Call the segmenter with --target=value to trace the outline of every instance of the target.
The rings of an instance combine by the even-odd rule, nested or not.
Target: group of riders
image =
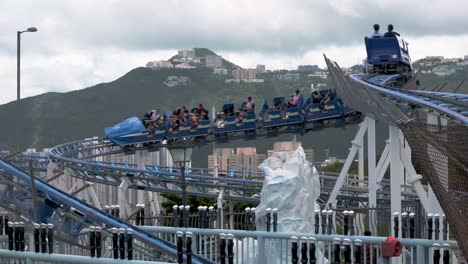
[[[169,117],[171,121],[173,130],[176,131],[181,127],[189,127],[192,129],[196,129],[200,121],[205,120],[210,120],[209,113],[204,107],[203,104],[199,104],[198,107],[193,108],[189,111],[185,106],[177,107]],[[233,104],[217,113],[217,122],[218,128],[222,126],[224,118],[234,116],[237,124],[242,124],[245,116],[255,113],[255,103],[250,95],[245,103],[243,103],[240,108],[235,110]],[[154,133],[155,128],[166,125],[166,118],[168,117],[161,113],[159,108],[145,112],[142,121],[150,136]],[[332,89],[328,89],[323,93],[319,93],[316,89],[305,103],[308,104],[318,104],[322,110],[325,110],[323,106],[334,98],[335,94]],[[277,109],[281,110],[287,108],[298,106],[302,99],[302,94],[298,88],[290,97],[286,103],[281,101],[273,104],[271,109]]]

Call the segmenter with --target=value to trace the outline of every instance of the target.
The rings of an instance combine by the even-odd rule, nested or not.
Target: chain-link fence
[[[468,226],[466,222],[468,218],[468,126],[456,125],[447,126],[427,124],[413,121],[400,125],[400,129],[404,132],[405,136],[411,147],[414,161],[431,186],[445,213],[453,233],[465,255],[468,255]]]

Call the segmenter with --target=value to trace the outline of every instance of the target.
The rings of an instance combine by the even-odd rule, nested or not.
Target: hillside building
[[[195,51],[192,49],[186,49],[178,51],[178,56],[182,58],[195,58]]]
[[[265,73],[266,71],[266,66],[264,65],[258,64],[256,67],[257,73]]]
[[[217,55],[206,55],[205,58],[205,66],[209,68],[218,68],[222,67],[222,57]]]
[[[223,171],[230,170],[234,171],[253,172],[255,173],[259,171],[258,166],[265,160],[266,156],[265,154],[256,154],[256,147],[241,147],[237,148],[222,148],[216,149],[217,160],[218,166],[218,170]],[[214,155],[208,155],[208,169],[215,169],[215,159]],[[221,172],[221,174],[225,174],[225,172]]]
[[[256,79],[256,75],[257,71],[256,69],[245,69],[237,68],[232,71],[232,74],[234,79],[247,80],[251,80]]]
[[[171,62],[163,60],[158,60],[160,61],[152,61],[147,63],[146,66],[147,67],[153,69],[169,68],[173,68],[174,66]]]
[[[227,75],[227,69],[223,68],[215,68],[213,71],[214,74],[223,75]]]
[[[319,69],[318,65],[299,65],[297,71],[300,72],[315,72],[320,71],[320,67]]]

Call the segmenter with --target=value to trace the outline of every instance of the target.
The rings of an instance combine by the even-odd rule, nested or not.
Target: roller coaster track
[[[344,102],[349,105],[349,101],[364,102],[366,98],[358,97],[361,88],[375,92],[384,98],[389,100],[395,106],[401,108],[403,112],[407,110],[406,108],[414,106],[436,112],[455,122],[463,124],[468,124],[468,97],[465,95],[424,91],[399,89],[388,87],[384,84],[396,76],[392,75],[377,75],[367,76],[363,74],[354,74],[346,77],[337,63],[332,61],[325,57],[326,62],[332,78],[337,86],[338,93]],[[382,117],[382,113],[376,112],[386,111],[385,107],[378,108],[367,103],[359,104],[351,104],[350,107],[365,114],[369,114],[375,117]],[[340,93],[340,91],[347,94],[348,99]],[[369,113],[369,109],[375,110]],[[372,102],[378,104],[379,102]]]
[[[0,173],[1,185],[9,190],[2,192],[1,200],[11,202],[8,204],[2,204],[2,206],[11,207],[13,208],[7,208],[15,212],[15,208],[21,209],[21,215],[30,219],[33,219],[31,210],[27,210],[23,203],[28,201],[32,195],[30,191],[33,181],[35,187],[38,204],[45,211],[54,211],[62,216],[60,222],[64,223],[67,219],[62,217],[65,215],[79,221],[82,224],[104,224],[108,228],[112,227],[130,229],[134,230],[134,237],[149,246],[154,250],[168,255],[174,259],[177,257],[177,248],[172,244],[145,232],[140,229],[95,208],[69,195],[38,179],[34,178],[6,161],[0,159]],[[194,263],[212,263],[210,260],[194,255]],[[40,217],[43,222],[52,215]]]

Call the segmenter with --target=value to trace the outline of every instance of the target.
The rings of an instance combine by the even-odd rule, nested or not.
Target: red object
[[[396,238],[392,236],[388,236],[386,240],[382,242],[382,256],[385,257],[396,257],[401,255],[402,251],[402,246],[400,241]]]

